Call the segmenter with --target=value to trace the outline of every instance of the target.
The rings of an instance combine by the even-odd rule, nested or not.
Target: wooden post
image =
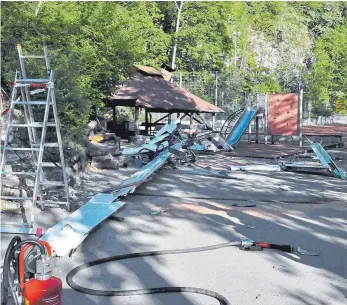
[[[299,106],[298,121],[298,125],[299,143],[300,147],[304,146],[303,145],[302,125],[303,115],[303,89],[300,90],[299,102]]]
[[[138,135],[139,135],[139,107],[135,107],[135,128],[134,132],[135,136]]]
[[[189,129],[191,132],[193,121],[193,117],[194,113],[191,113],[190,118]]]
[[[215,129],[215,113],[213,113],[212,116],[212,126],[211,126],[214,131]]]
[[[145,134],[148,135],[148,126],[149,128],[148,123],[149,125],[148,118],[148,112],[146,108],[145,110]]]
[[[171,124],[171,112],[168,117],[168,124]]]
[[[115,106],[112,107],[113,113],[113,121],[115,125],[116,122],[116,113]]]

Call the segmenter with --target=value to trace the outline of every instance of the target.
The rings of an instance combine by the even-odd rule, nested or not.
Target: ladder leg
[[[4,142],[3,154],[1,159],[0,170],[0,176],[2,176],[2,173],[4,170],[6,156],[6,152],[7,152],[6,148],[8,145],[9,138],[10,132],[10,128],[12,120],[12,116],[14,111],[15,106],[12,102],[15,98],[17,94],[17,90],[15,86],[12,91],[11,98],[10,111],[9,109],[8,121],[6,129],[5,141]],[[14,79],[18,79],[17,78],[18,73],[16,71],[16,78]],[[2,188],[1,186],[0,191],[1,193]]]
[[[66,171],[64,156],[62,142],[59,125],[59,122],[57,110],[55,96],[54,88],[53,87],[52,94],[52,105],[55,123],[56,123],[56,130],[60,156],[61,164],[62,169],[64,186],[66,197],[66,203],[67,201],[66,207],[69,212],[71,209],[70,207],[69,196],[68,181]],[[53,76],[52,74],[52,78],[53,80]]]
[[[50,105],[51,87],[48,87],[47,97],[47,101],[45,109],[44,118],[41,137],[40,144],[40,148],[37,163],[35,182],[33,194],[33,210],[36,205],[38,193],[39,186],[41,178],[42,161],[43,157],[45,139],[47,128],[47,124],[49,112]],[[42,199],[41,197],[40,200]],[[33,213],[32,216],[33,218]]]

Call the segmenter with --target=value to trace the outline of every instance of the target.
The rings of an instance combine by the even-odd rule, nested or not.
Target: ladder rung
[[[46,105],[47,103],[47,101],[23,101],[25,102],[21,101],[14,101],[11,103],[18,105]],[[50,105],[54,104],[50,102],[49,105]]]
[[[42,162],[41,165],[41,167],[56,167],[56,165],[52,162]],[[56,162],[57,165],[61,167],[61,163]]]
[[[54,143],[44,143],[44,147],[59,147],[58,143],[56,142],[52,142]],[[35,146],[39,146],[42,144],[38,143],[34,143],[31,145]]]
[[[43,127],[43,123],[37,122],[32,122],[34,123],[24,124],[10,124],[11,127],[28,127],[39,128]],[[55,122],[47,122],[47,126],[51,127],[55,127],[56,126]]]
[[[33,200],[33,197],[23,197],[7,196],[0,196],[0,199],[15,200]]]
[[[62,182],[56,181],[44,181],[40,183],[40,185],[47,186],[64,186],[66,185]]]
[[[36,229],[35,229],[31,227],[24,227],[24,224],[22,225],[23,227],[12,227],[12,225],[7,223],[8,224],[5,224],[0,227],[0,232],[3,233],[17,234],[21,234],[36,235]]]
[[[11,175],[28,175],[33,176],[37,175],[33,172],[0,172],[0,174],[5,176],[6,174],[6,176]]]
[[[10,151],[38,151],[41,149],[39,148],[31,148],[15,147],[10,147],[7,146],[3,148]]]
[[[48,83],[49,81],[49,79],[32,79],[27,78],[23,79],[18,79],[17,82],[19,84],[23,84],[38,83]]]
[[[45,59],[45,56],[39,55],[26,55],[24,56],[20,56],[20,58],[27,59],[31,58],[32,59]]]
[[[68,205],[68,202],[58,201],[46,200],[41,202],[46,206],[55,206],[64,205]]]

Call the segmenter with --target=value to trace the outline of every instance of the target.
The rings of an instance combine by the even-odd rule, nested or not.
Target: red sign
[[[269,130],[271,135],[280,135],[293,136],[298,134],[298,96],[295,94],[272,94],[269,99]]]

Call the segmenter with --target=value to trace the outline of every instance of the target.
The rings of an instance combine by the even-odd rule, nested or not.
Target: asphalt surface
[[[279,304],[290,305],[295,304],[322,305],[347,303],[347,182],[331,177],[295,173],[255,172],[231,172],[233,180],[187,174],[180,169],[165,167],[153,175],[153,179],[137,188],[134,194],[126,198],[127,205],[117,215],[125,218],[124,223],[108,219],[92,232],[72,257],[58,258],[54,274],[63,279],[64,305],[72,304],[135,305],[140,304],[169,305],[218,304],[209,297],[190,294],[172,294],[120,297],[99,297],[87,295],[71,290],[64,280],[67,272],[81,263],[104,257],[133,252],[185,248],[205,246],[237,240],[247,237],[257,241],[265,241],[280,244],[288,244],[308,250],[321,250],[320,256],[302,255],[296,251],[292,254],[272,250],[256,251],[243,251],[234,247],[204,252],[135,259],[107,264],[84,271],[76,276],[76,282],[89,288],[100,289],[131,289],[170,286],[182,286],[197,287],[215,291],[225,296],[233,304]],[[132,173],[135,169],[125,169],[118,171],[98,171],[89,173],[84,185],[84,193],[102,191],[118,185],[120,181]],[[205,156],[199,158],[199,164],[208,165],[221,169],[230,164],[245,164],[274,163],[268,160],[250,160],[239,157]],[[64,218],[69,213],[59,209],[48,209],[44,212],[37,211],[37,225],[47,228]],[[2,234],[1,252],[3,256],[11,236]],[[149,213],[166,208],[170,209],[154,216]],[[232,204],[247,205],[256,203],[256,207],[236,207]],[[336,155],[346,156],[346,151],[339,150]],[[341,166],[345,163],[347,159],[342,159]]]

